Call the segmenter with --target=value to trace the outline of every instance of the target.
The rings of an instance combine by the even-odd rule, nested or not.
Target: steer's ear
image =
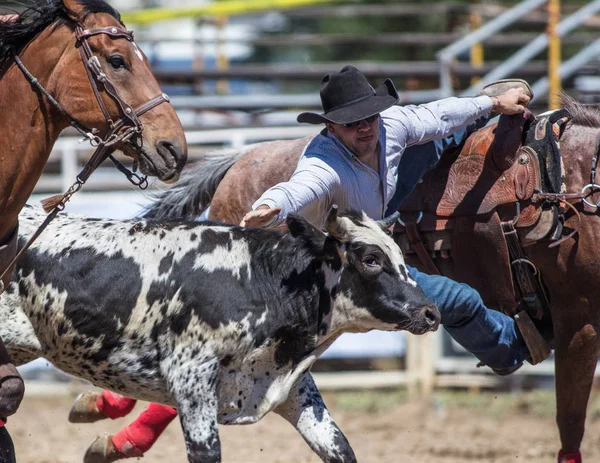
[[[321,252],[324,246],[326,235],[324,233],[313,226],[305,219],[299,215],[295,214],[289,214],[286,219],[286,223],[289,231],[292,236],[308,244],[311,250]]]
[[[318,229],[313,226],[301,216],[294,214],[287,215],[287,224],[288,230],[293,237],[300,240],[305,243],[310,250],[317,258],[327,260],[344,258],[340,249],[340,242],[331,236],[327,236],[324,232]]]

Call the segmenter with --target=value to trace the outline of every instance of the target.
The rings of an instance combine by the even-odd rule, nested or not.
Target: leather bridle
[[[66,203],[74,193],[80,190],[94,170],[109,157],[119,170],[126,175],[130,182],[144,190],[147,186],[147,177],[141,177],[130,171],[111,155],[118,143],[129,142],[138,153],[141,147],[137,142],[143,131],[143,125],[139,117],[161,104],[170,100],[164,92],[136,108],[134,108],[122,99],[117,89],[110,79],[103,71],[99,60],[93,53],[88,43],[88,38],[96,35],[105,34],[112,39],[124,38],[133,43],[133,32],[111,26],[87,30],[77,23],[76,30],[76,42],[91,85],[102,113],[109,128],[103,138],[99,136],[100,131],[96,128],[88,128],[70,115],[60,104],[38,81],[25,66],[17,54],[13,52],[13,59],[30,83],[38,89],[59,112],[69,120],[70,125],[85,137],[96,149],[68,191],[61,195],[44,221],[24,246],[4,269],[0,268],[0,295],[4,290],[3,278],[21,256],[31,245],[58,213],[64,209]],[[118,105],[121,115],[117,121],[113,121],[101,96],[100,86]]]
[[[79,23],[76,27],[76,45],[79,49],[82,60],[95,96],[109,129],[103,138],[99,136],[100,131],[96,128],[88,128],[70,115],[55,98],[50,95],[39,82],[27,69],[17,55],[13,53],[13,59],[31,84],[35,86],[48,100],[55,108],[69,120],[70,125],[83,135],[96,149],[88,162],[76,179],[82,186],[90,175],[105,159],[110,158],[133,184],[143,189],[148,185],[145,177],[140,177],[130,172],[112,156],[116,144],[128,141],[138,153],[140,147],[134,142],[143,133],[143,125],[139,117],[162,103],[170,101],[167,95],[163,93],[155,97],[135,109],[124,101],[114,84],[103,71],[99,60],[93,53],[88,42],[88,38],[97,35],[104,34],[113,39],[124,38],[133,43],[133,32],[111,26],[93,29],[84,29]],[[111,117],[101,96],[100,86],[118,105],[121,115],[115,123]]]

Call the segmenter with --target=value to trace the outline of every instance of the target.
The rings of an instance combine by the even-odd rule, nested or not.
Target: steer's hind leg
[[[292,389],[286,401],[278,407],[274,411],[291,423],[299,432],[314,452],[318,454],[322,460],[328,463],[348,463],[357,461],[353,451],[348,441],[336,424],[327,409],[310,373],[305,373]]]
[[[203,362],[199,361],[185,361],[170,370],[168,374],[168,382],[169,388],[176,402],[185,439],[188,459],[189,463],[219,463],[221,459],[220,443],[217,425],[217,389],[219,365],[217,360]]]

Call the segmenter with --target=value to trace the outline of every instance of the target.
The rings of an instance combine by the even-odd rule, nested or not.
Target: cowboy
[[[390,78],[374,90],[365,76],[353,66],[345,66],[340,72],[327,74],[322,78],[320,91],[323,113],[304,112],[296,118],[300,123],[325,124],[325,129],[307,145],[290,180],[271,187],[257,200],[241,222],[242,226],[278,226],[289,213],[300,213],[317,227],[321,227],[332,204],[337,204],[341,210],[348,208],[362,210],[371,217],[380,219],[393,211],[412,190],[423,175],[434,166],[446,148],[459,145],[471,132],[486,124],[491,113],[512,115],[522,113],[532,96],[530,87],[522,80],[501,81],[486,87],[485,94],[471,98],[449,98],[418,106],[396,106],[399,96]],[[518,369],[529,355],[526,345],[512,318],[486,307],[476,290],[442,276],[425,274],[409,266],[410,273],[426,294],[440,309],[443,325],[452,337],[498,375],[507,375]]]

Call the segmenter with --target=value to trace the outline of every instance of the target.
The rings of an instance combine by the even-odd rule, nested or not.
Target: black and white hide
[[[102,220],[60,213],[16,265],[13,282],[0,298],[0,334],[17,365],[42,356],[66,372],[130,397],[177,406],[185,437],[189,462],[220,462],[220,447],[217,424],[247,424],[256,422],[273,410],[291,423],[324,462],[355,462],[352,448],[327,411],[308,369],[341,333],[373,330],[406,330],[418,335],[438,328],[440,314],[409,275],[398,247],[378,223],[356,212],[337,215],[333,208],[324,234],[296,215],[288,219],[289,233],[207,223]],[[38,208],[25,207],[20,217],[21,247],[46,216]]]

